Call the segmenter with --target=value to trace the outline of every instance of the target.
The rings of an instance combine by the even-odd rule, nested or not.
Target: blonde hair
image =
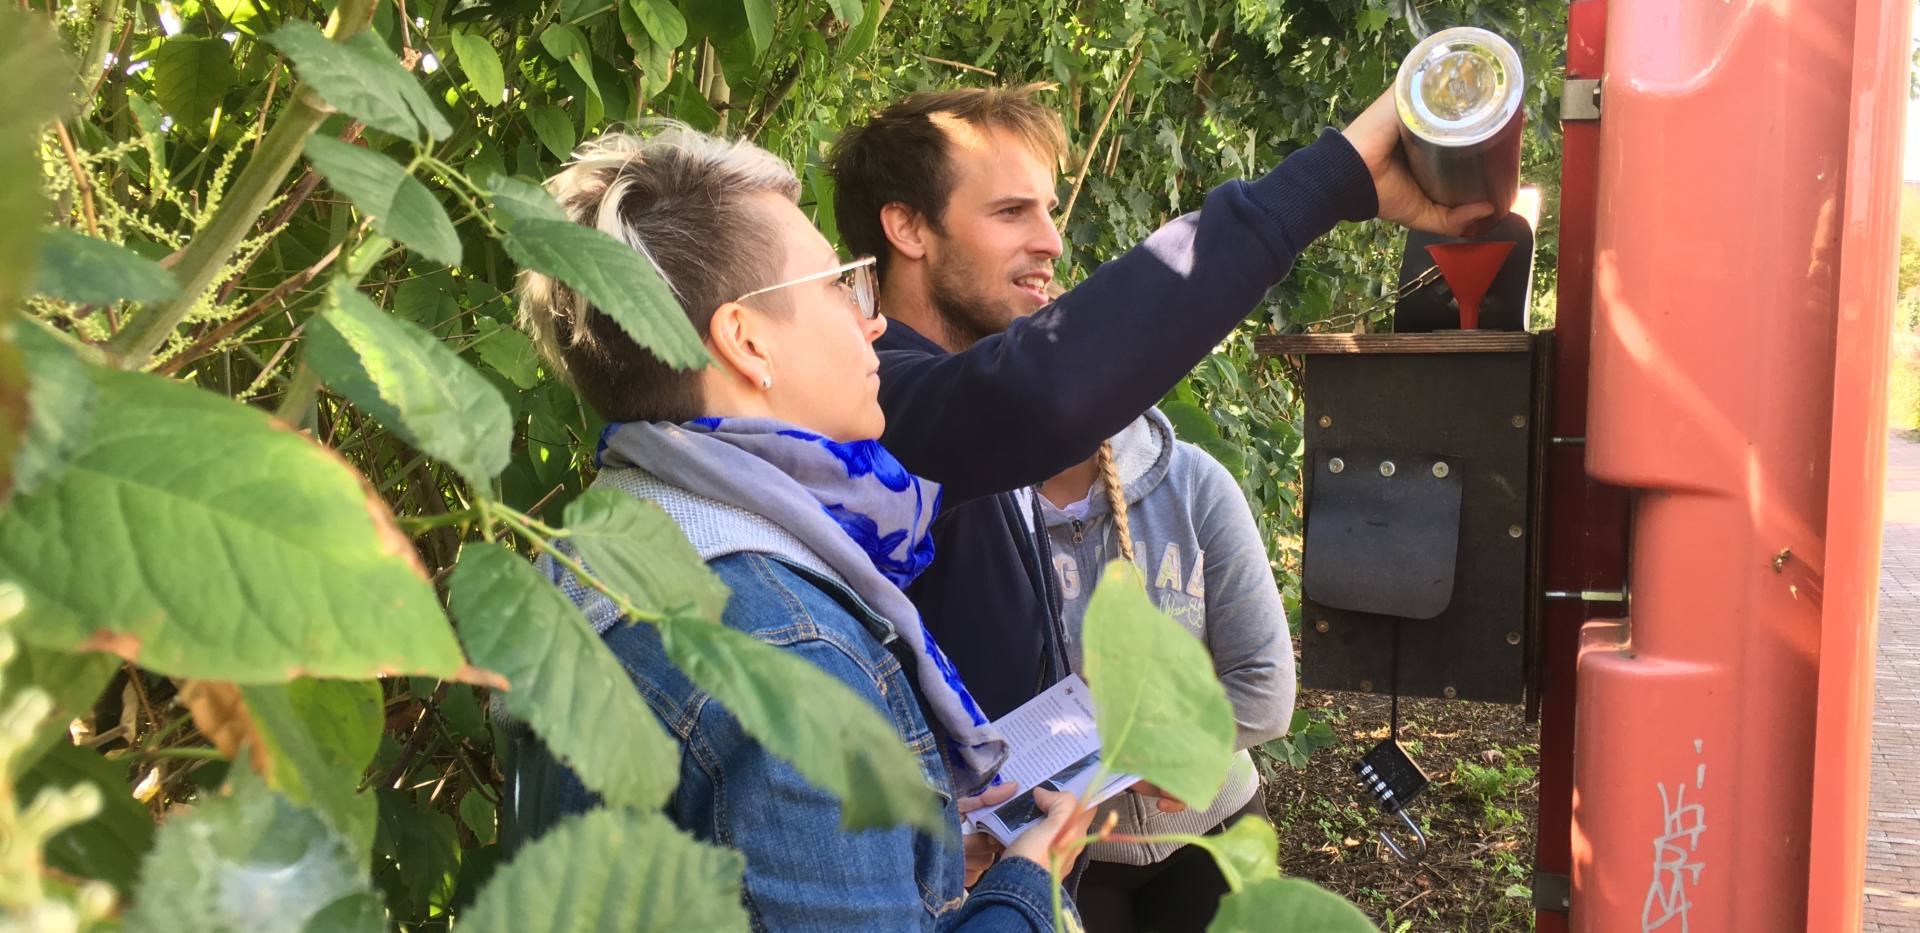
[[[796,202],[800,187],[791,166],[750,142],[717,138],[670,119],[643,122],[640,133],[612,132],[580,145],[569,164],[545,183],[570,221],[600,230],[632,248],[656,268],[703,340],[714,310],[721,304],[768,284],[785,259],[784,246],[751,196],[768,192]],[[676,370],[634,342],[619,325],[558,279],[525,269],[519,283],[519,319],[548,365],[606,420],[687,420],[702,413],[697,372]]]
[[[1127,503],[1122,482],[1115,461],[1113,444],[1110,439],[1102,442],[1096,456],[1096,467],[1102,482],[1118,539],[1120,557],[1130,563],[1134,561],[1134,549],[1130,531]]]

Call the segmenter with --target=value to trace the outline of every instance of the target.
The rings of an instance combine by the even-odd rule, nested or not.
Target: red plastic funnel
[[[1460,329],[1477,329],[1480,303],[1514,245],[1512,241],[1476,242],[1433,244],[1426,247],[1454,294],[1459,306]]]

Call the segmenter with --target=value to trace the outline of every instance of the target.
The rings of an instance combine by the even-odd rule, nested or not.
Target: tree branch
[[[1133,57],[1089,143],[1057,225],[1057,230],[1065,230],[1082,189],[1101,140],[1130,83],[1144,56],[1145,50],[1144,44],[1137,43]]]

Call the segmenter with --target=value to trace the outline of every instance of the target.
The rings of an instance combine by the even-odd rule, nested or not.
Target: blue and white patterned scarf
[[[776,420],[756,418],[702,418],[682,426],[641,422],[611,424],[603,431],[597,458],[603,468],[636,467],[675,487],[762,516],[795,537],[828,565],[867,605],[890,622],[917,658],[916,677],[922,698],[953,741],[960,788],[966,793],[986,783],[1006,757],[1006,744],[989,722],[903,591],[934,558],[930,528],[940,506],[940,486],[911,474],[877,440],[841,443]]]

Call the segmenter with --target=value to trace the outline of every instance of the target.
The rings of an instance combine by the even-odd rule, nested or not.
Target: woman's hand
[[[1169,794],[1158,786],[1146,781],[1138,781],[1128,787],[1127,792],[1155,798],[1157,808],[1160,812],[1167,813],[1181,812],[1188,809],[1187,805]]]
[[[967,833],[962,839],[965,862],[964,887],[971,888],[983,873],[1001,857],[1003,846],[988,832]],[[956,802],[960,814],[964,815],[978,810],[991,808],[1012,798],[1018,790],[1017,784],[1010,782],[989,788],[977,795],[959,798]]]
[[[1050,867],[1052,855],[1068,855],[1088,833],[1097,809],[1081,808],[1076,797],[1071,793],[1050,791],[1036,787],[1033,792],[1035,804],[1046,813],[1046,818],[1022,832],[1005,851],[1008,858],[1025,858],[1044,867]]]

